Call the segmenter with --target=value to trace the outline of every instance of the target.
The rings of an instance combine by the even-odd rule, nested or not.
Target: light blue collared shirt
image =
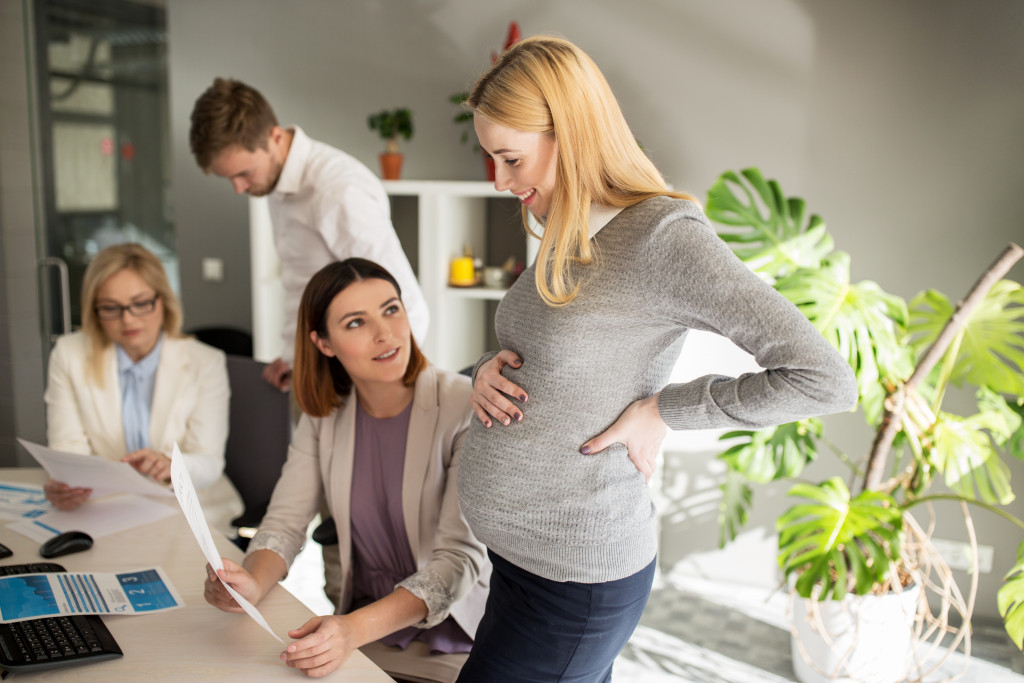
[[[157,371],[162,345],[162,332],[153,350],[135,364],[120,345],[116,345],[117,366],[122,398],[122,416],[126,448],[128,453],[150,446],[149,439],[150,412],[155,388],[155,376]]]

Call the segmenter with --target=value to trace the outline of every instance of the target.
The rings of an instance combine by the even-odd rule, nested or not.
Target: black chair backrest
[[[251,334],[243,330],[229,327],[203,327],[192,330],[187,333],[194,336],[198,341],[219,349],[230,355],[241,356],[252,358],[253,354],[253,340]]]
[[[249,358],[227,355],[227,364],[231,391],[229,431],[225,454],[226,462],[225,473],[238,491],[245,506],[245,513],[231,522],[237,527],[257,527],[264,514],[286,458],[291,435],[291,420],[289,395],[274,388],[262,379],[261,374],[264,364]]]

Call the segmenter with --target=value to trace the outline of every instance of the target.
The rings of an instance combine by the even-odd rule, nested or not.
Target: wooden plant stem
[[[883,416],[874,440],[868,462],[864,485],[864,490],[875,490],[882,481],[890,448],[902,422],[907,394],[915,390],[917,386],[931,371],[939,361],[963,326],[973,310],[992,288],[1024,254],[1024,249],[1014,243],[1010,243],[988,269],[980,277],[966,296],[957,306],[950,318],[918,364],[910,378],[887,399]]]

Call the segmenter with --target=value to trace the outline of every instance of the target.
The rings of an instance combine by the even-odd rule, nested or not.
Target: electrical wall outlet
[[[934,547],[952,569],[969,571],[972,567],[971,548],[969,543],[944,539],[933,538],[931,541]],[[982,573],[988,573],[992,571],[994,552],[993,546],[978,545],[977,550],[978,555],[977,559],[978,571]]]
[[[222,282],[224,277],[223,259],[207,257],[202,259],[202,274],[203,280],[211,282]]]

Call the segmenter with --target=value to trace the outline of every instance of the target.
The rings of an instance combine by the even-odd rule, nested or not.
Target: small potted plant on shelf
[[[454,124],[464,127],[460,136],[460,142],[464,144],[469,140],[470,132],[472,128],[473,112],[464,106],[469,96],[469,92],[460,92],[449,95],[449,102],[457,106],[459,110],[452,118]],[[506,39],[501,52],[504,52],[521,39],[521,34],[517,22],[513,21],[509,23]],[[494,160],[488,154],[483,154],[486,179],[492,183],[495,179],[495,173]],[[500,55],[492,51],[490,56],[492,65],[497,62]],[[474,142],[473,147],[474,151],[480,151],[479,145]]]
[[[1018,540],[1024,539],[1024,523],[1002,508],[1013,499],[1005,456],[1024,459],[1024,287],[1003,277],[1024,252],[1011,243],[958,305],[932,289],[924,291],[907,303],[871,282],[850,283],[849,255],[836,250],[820,216],[808,214],[804,199],[785,196],[776,181],[766,181],[757,169],[723,173],[708,193],[706,215],[725,228],[719,233],[741,259],[795,304],[847,358],[857,377],[861,412],[876,435],[859,453],[847,454],[825,439],[822,421],[811,419],[759,431],[733,431],[722,436],[734,443],[719,456],[728,466],[720,512],[723,544],[736,536],[751,507],[752,484],[797,477],[825,446],[850,468],[853,491],[841,477],[794,485],[789,494],[799,501],[777,520],[779,563],[792,588],[793,665],[801,681],[923,679],[937,663],[918,655],[924,645],[949,651],[960,646],[969,654],[970,625],[978,576],[975,566],[967,599],[915,515],[940,501],[959,505],[977,558],[969,506],[993,512],[1018,529]],[[998,595],[998,608],[1010,636],[1020,649],[1024,636],[1024,548]],[[973,414],[960,416],[943,409],[943,400],[955,385],[973,393]],[[881,670],[885,646],[893,646],[892,670]],[[878,616],[884,602],[892,607],[892,619]],[[943,481],[948,491],[930,492],[937,481]],[[949,618],[959,612],[963,625],[953,626]]]
[[[370,129],[378,132],[381,138],[386,141],[386,151],[379,155],[382,179],[395,180],[400,177],[403,156],[398,150],[398,141],[399,135],[407,140],[411,139],[413,132],[412,112],[406,108],[398,108],[391,110],[383,110],[368,117],[368,124]]]

